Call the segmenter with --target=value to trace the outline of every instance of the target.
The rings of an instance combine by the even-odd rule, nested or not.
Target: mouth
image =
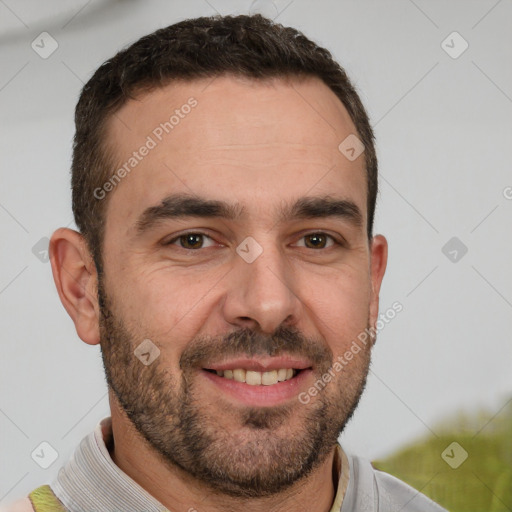
[[[264,372],[249,370],[241,368],[221,370],[206,369],[204,370],[215,374],[220,377],[253,386],[271,386],[276,384],[279,382],[285,382],[291,380],[304,370],[292,368],[281,368],[277,370],[266,371]]]
[[[223,396],[233,399],[238,403],[253,406],[274,406],[293,399],[297,399],[298,394],[307,388],[313,374],[312,364],[308,361],[285,358],[275,358],[266,360],[244,359],[222,363],[212,364],[202,369],[201,374],[206,378],[208,382],[216,387],[216,392],[221,392]]]

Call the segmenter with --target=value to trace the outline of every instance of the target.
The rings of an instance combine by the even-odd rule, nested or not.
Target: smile
[[[243,369],[239,369],[232,370],[228,369],[224,370],[208,370],[206,371],[214,372],[221,377],[254,386],[260,386],[258,385],[269,386],[274,385],[278,383],[287,381],[295,377],[300,370],[289,368],[283,368],[276,370],[262,372]]]

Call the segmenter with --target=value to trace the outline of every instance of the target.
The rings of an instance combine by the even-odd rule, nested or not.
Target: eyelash
[[[333,246],[324,247],[318,249],[310,248],[308,249],[315,250],[325,250],[330,248],[336,245],[340,247],[346,247],[346,243],[342,240],[338,240],[334,236],[324,232],[320,231],[315,231],[304,234],[299,238],[302,239],[308,236],[317,235],[322,235],[333,241]],[[182,233],[169,240],[162,245],[168,246],[173,245],[183,237],[189,235],[200,235],[207,238],[214,240],[211,236],[206,233],[199,231],[192,231],[188,232]],[[196,252],[202,249],[206,249],[203,247],[196,249],[188,249],[183,247],[177,246],[181,249],[187,251]]]

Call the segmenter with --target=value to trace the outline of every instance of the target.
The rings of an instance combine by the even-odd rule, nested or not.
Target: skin
[[[325,408],[334,430],[341,430],[364,385],[372,347],[366,346],[337,377],[305,406],[295,398],[273,408],[252,407],[219,391],[218,387],[192,366],[179,367],[184,354],[195,351],[203,339],[216,348],[230,348],[228,335],[242,331],[260,333],[263,353],[271,347],[272,334],[285,327],[303,336],[309,354],[320,354],[319,361],[297,391],[306,391],[337,356],[343,355],[357,335],[378,319],[379,292],[387,261],[387,242],[381,234],[367,240],[366,180],[363,155],[351,162],[337,149],[341,141],[357,130],[338,98],[318,79],[258,82],[219,76],[214,80],[174,83],[128,101],[108,124],[109,141],[120,163],[125,162],[161,122],[193,96],[199,104],[109,193],[103,250],[104,276],[101,284],[113,322],[106,322],[98,301],[98,275],[82,235],[66,228],[55,231],[50,246],[52,268],[59,295],[83,342],[93,345],[101,342],[118,388],[131,385],[114,366],[123,364],[109,344],[123,339],[128,356],[142,340],[150,338],[161,351],[156,361],[146,368],[135,357],[126,364],[142,389],[148,389],[156,373],[170,386],[155,389],[171,403],[186,380],[194,391],[196,411],[223,450],[209,455],[232,454],[231,462],[238,472],[280,470],[279,462],[266,462],[263,455],[276,453],[304,434],[315,411]],[[234,510],[329,511],[335,494],[332,475],[335,435],[318,452],[318,458],[309,473],[272,494],[248,497],[217,488],[170,462],[136,428],[112,388],[109,393],[115,446],[111,455],[117,465],[165,506],[176,512]],[[237,220],[190,217],[164,220],[142,234],[137,234],[136,223],[143,211],[177,192],[243,205],[244,215]],[[279,219],[277,208],[304,196],[341,198],[356,204],[363,217],[359,225],[346,218]],[[185,232],[208,234],[202,248],[185,250],[179,244],[163,245]],[[250,235],[264,251],[252,264],[244,261],[235,250]],[[307,246],[315,232],[345,239],[341,246],[328,239],[324,248]],[[268,421],[267,428],[253,428],[240,421],[250,411]],[[258,446],[258,456],[250,459],[245,447]],[[223,352],[213,351],[217,362],[223,360]],[[284,353],[293,353],[293,344],[284,345]]]

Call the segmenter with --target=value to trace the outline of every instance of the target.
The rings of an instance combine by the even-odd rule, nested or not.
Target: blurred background
[[[380,300],[383,313],[397,301],[404,307],[379,333],[367,389],[356,413],[340,440],[347,451],[374,460],[375,465],[404,479],[453,511],[512,511],[512,149],[512,4],[509,0],[453,1],[415,0],[378,1],[236,0],[45,0],[0,0],[0,326],[2,337],[0,364],[0,504],[10,502],[53,478],[79,443],[109,411],[99,348],[82,344],[55,291],[47,253],[48,239],[58,226],[73,226],[69,178],[74,108],[81,88],[102,62],[141,36],[186,18],[217,14],[259,12],[298,29],[333,53],[354,81],[369,112],[376,133],[381,179],[375,231],[387,236],[391,254]],[[43,449],[47,455],[43,462],[34,455]]]

